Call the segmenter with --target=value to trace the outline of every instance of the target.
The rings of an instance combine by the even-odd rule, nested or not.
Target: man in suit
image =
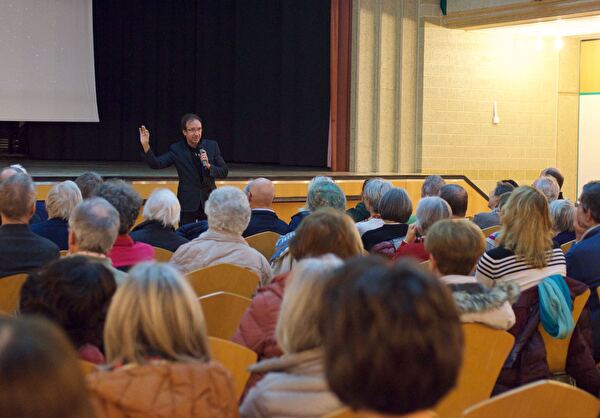
[[[500,196],[506,193],[511,193],[515,187],[510,183],[499,181],[490,194],[488,201],[488,207],[493,211],[479,213],[474,216],[473,222],[482,229],[485,229],[493,226],[500,225],[499,211],[499,207]]]
[[[600,256],[600,181],[593,181],[588,183],[583,187],[583,191],[576,205],[575,228],[578,240],[566,254],[567,268],[567,276],[587,284],[591,291],[589,302],[593,333],[594,357],[596,362],[600,361],[600,305],[597,295],[597,288],[600,284],[600,264],[598,260]]]
[[[28,224],[35,211],[36,205],[36,192],[32,179],[25,173],[16,173],[0,182],[0,215],[3,223],[0,229],[0,277],[21,273],[30,272],[39,268],[54,260],[59,258],[59,248],[52,242],[33,233]]]
[[[149,166],[154,169],[160,169],[175,165],[179,179],[178,191],[177,195],[181,205],[181,214],[180,221],[182,225],[205,219],[204,204],[212,190],[216,189],[215,178],[221,179],[227,177],[228,167],[223,159],[217,142],[209,139],[202,139],[202,121],[196,114],[187,114],[182,117],[181,126],[184,139],[172,145],[167,153],[157,157],[152,152],[149,141],[150,134],[144,125],[140,127],[140,141],[144,151],[144,157]]]

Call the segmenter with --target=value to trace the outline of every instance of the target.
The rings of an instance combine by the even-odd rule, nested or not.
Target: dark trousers
[[[204,212],[202,204],[197,211],[180,211],[180,227],[187,224],[194,223],[198,221],[207,219],[206,215]]]

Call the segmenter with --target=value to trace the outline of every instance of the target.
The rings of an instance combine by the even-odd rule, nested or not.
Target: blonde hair
[[[342,265],[342,260],[330,253],[319,258],[307,258],[296,264],[287,280],[287,285],[278,318],[275,333],[277,342],[285,353],[296,353],[321,346],[321,338],[319,334],[318,327],[322,308],[321,297],[333,270]]]
[[[498,240],[498,244],[514,252],[516,256],[521,258],[532,267],[539,268],[546,266],[547,252],[553,248],[553,228],[549,213],[547,199],[539,190],[529,186],[523,186],[514,190],[501,210],[502,229]]]
[[[146,356],[158,355],[167,360],[180,361],[210,361],[210,355],[204,317],[199,303],[194,292],[183,276],[176,270],[167,264],[146,262],[138,265],[129,272],[129,277],[119,288],[114,296],[107,315],[104,337],[107,359],[109,363],[122,362],[146,363]]]

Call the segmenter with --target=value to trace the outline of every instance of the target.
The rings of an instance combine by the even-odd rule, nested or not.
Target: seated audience
[[[575,214],[575,228],[578,232],[578,242],[573,245],[566,255],[567,269],[567,276],[587,285],[590,289],[591,293],[588,304],[592,323],[594,354],[595,361],[600,363],[600,303],[596,295],[597,289],[600,284],[600,181],[591,181],[584,186],[578,202]]]
[[[329,281],[324,293],[323,310],[319,327],[325,354],[325,370],[329,386],[342,402],[363,416],[374,417],[433,417],[432,409],[456,383],[462,360],[463,336],[458,314],[449,291],[443,284],[411,262],[403,261],[393,266],[381,265],[361,271],[355,259],[342,268],[347,274],[339,273]]]
[[[513,184],[502,182],[498,182],[495,188],[491,191],[488,202],[488,206],[491,210],[491,212],[484,212],[475,214],[472,221],[482,229],[485,229],[493,226],[500,225],[499,209],[498,206],[501,194],[513,192],[514,188]]]
[[[575,208],[572,201],[559,199],[550,203],[549,207],[552,224],[555,235],[554,234],[553,241],[559,246],[560,246],[576,239],[575,228],[574,230]]]
[[[404,257],[413,257],[420,261],[425,261],[429,259],[429,254],[426,249],[425,242],[426,236],[431,226],[440,220],[450,218],[452,214],[450,207],[446,201],[438,197],[425,197],[419,201],[416,212],[416,223],[410,226],[406,236],[396,251],[393,255],[394,260]]]
[[[40,200],[36,202],[35,212],[32,216],[29,221],[30,225],[45,221],[49,218],[46,209],[44,200]],[[13,164],[4,168],[0,173],[0,182],[18,173],[28,175],[27,171],[22,165],[18,164]]]
[[[76,184],[73,181],[67,180],[52,187],[47,196],[46,201],[46,208],[48,213],[49,219],[35,224],[31,226],[31,230],[35,233],[53,242],[58,246],[60,250],[68,250],[68,220],[72,210],[82,199],[80,191]]]
[[[511,179],[505,179],[500,181],[503,183],[507,183],[511,184],[514,188],[516,188],[520,187],[518,183],[515,180]]]
[[[391,241],[397,249],[402,240],[406,235],[408,230],[408,226],[407,222],[412,212],[412,203],[406,191],[401,188],[392,188],[382,197],[379,203],[379,213],[384,224],[380,227],[366,232],[362,235],[363,247],[369,252],[375,245],[385,241]]]
[[[323,176],[316,176],[309,182],[307,190],[307,198],[306,207],[302,209],[297,213],[291,217],[291,220],[289,224],[288,233],[293,232],[299,225],[303,219],[320,206],[313,206],[316,204],[318,205],[318,198],[316,202],[314,199],[316,197],[313,192],[313,200],[311,203],[310,198],[311,190],[317,187],[321,183],[330,183],[335,184],[331,177]],[[343,210],[345,210],[346,203],[344,199],[344,205]]]
[[[94,189],[100,184],[103,183],[103,178],[98,174],[94,172],[89,171],[82,174],[74,180],[79,188],[83,199],[87,199],[93,196]]]
[[[268,373],[249,393],[240,407],[241,416],[250,418],[283,416],[290,417],[312,416],[319,417],[340,409],[342,405],[335,395],[328,389],[324,373],[323,356],[318,326],[322,308],[321,302],[323,289],[331,276],[332,270],[342,264],[340,258],[330,255],[319,258],[309,258],[298,263],[288,278],[290,283],[283,298],[275,331],[276,339],[284,354],[280,357],[262,361],[250,367],[251,372]]]
[[[525,186],[514,190],[502,210],[502,229],[498,241],[499,246],[485,253],[479,261],[476,274],[479,281],[489,287],[502,283],[516,283],[521,288],[521,295],[513,307],[517,322],[509,331],[515,338],[515,344],[500,374],[494,392],[498,393],[533,381],[550,377],[543,341],[537,329],[542,312],[548,312],[544,326],[550,321],[560,321],[566,309],[570,314],[567,298],[571,299],[584,292],[588,286],[566,277],[566,262],[562,252],[552,241],[553,232],[547,200],[541,192],[532,187]],[[584,336],[589,332],[589,315],[586,308],[573,331],[566,360],[566,372],[575,379],[579,387],[597,396],[600,390],[600,372],[596,367],[590,345]],[[548,294],[555,295],[549,299]]]
[[[445,200],[449,204],[452,211],[452,218],[465,218],[467,213],[468,205],[468,194],[466,190],[461,186],[457,184],[449,184],[442,187],[440,193],[440,197]]]
[[[0,277],[21,273],[30,272],[39,268],[59,257],[59,247],[49,240],[33,233],[28,223],[35,210],[36,192],[34,185],[30,177],[25,174],[17,173],[0,182],[0,213],[2,221],[0,228]]]
[[[499,237],[501,231],[499,230],[486,237],[486,251],[490,250],[497,247],[497,240]],[[505,193],[500,196],[498,202],[497,207],[501,226],[502,222],[502,209],[508,200],[512,192],[508,192],[510,193]]]
[[[546,198],[549,204],[550,203],[557,200],[560,192],[559,186],[557,182],[554,177],[548,176],[542,176],[535,180],[533,184],[533,187],[540,191]]]
[[[124,272],[119,270],[114,267],[111,260],[107,255],[117,238],[119,230],[119,215],[116,209],[103,198],[91,197],[78,204],[73,210],[69,219],[69,255],[84,256],[90,260],[104,265],[112,274],[116,283],[121,284],[128,275]]]
[[[135,242],[129,234],[138,216],[143,201],[135,189],[130,185],[121,180],[109,180],[97,186],[94,190],[94,195],[106,199],[118,212],[120,221],[119,234],[113,246],[108,255],[115,267],[126,272],[131,267],[139,262],[154,260],[154,250],[151,245],[140,242]]]
[[[8,418],[95,418],[89,401],[84,379],[74,349],[58,326],[42,318],[20,318],[0,317],[0,402],[1,416]]]
[[[357,223],[356,226],[361,236],[368,231],[379,228],[384,225],[384,221],[381,219],[379,206],[381,199],[387,192],[393,188],[392,182],[379,178],[374,178],[366,185],[363,194],[363,201],[370,214],[369,219]]]
[[[362,185],[361,196],[361,201],[353,208],[348,209],[346,212],[356,223],[363,221],[369,218],[370,213],[365,204],[364,193],[365,188],[368,183],[373,180],[373,178],[369,178],[364,181]]]
[[[294,263],[309,257],[317,257],[327,254],[332,254],[344,260],[359,255],[363,253],[362,244],[354,223],[344,212],[331,208],[324,208],[316,211],[306,218],[298,228],[289,248],[290,256]],[[269,285],[259,288],[250,306],[243,315],[239,326],[232,339],[236,343],[246,346],[256,352],[259,360],[278,356],[282,354],[274,335],[279,309],[285,288],[288,284],[287,277],[291,272],[287,271],[274,279]],[[251,388],[263,375],[253,374],[246,387]]]
[[[494,328],[506,330],[513,326],[515,322],[515,315],[511,306],[518,298],[520,291],[518,286],[513,283],[500,283],[492,288],[488,288],[478,282],[472,274],[479,260],[485,249],[485,239],[479,228],[467,220],[448,220],[438,222],[430,228],[425,246],[430,255],[431,265],[431,270],[440,277],[441,281],[447,284],[452,291],[456,305],[460,313],[461,321],[469,323],[475,322],[484,324]]]
[[[178,225],[180,216],[180,204],[175,194],[168,189],[155,189],[144,205],[143,214],[144,221],[132,229],[130,236],[134,241],[148,244],[154,247],[162,248],[172,252],[176,251],[180,245],[187,243],[189,241],[175,233],[175,227]]]
[[[251,212],[248,200],[241,190],[230,186],[226,186],[214,190],[207,201],[204,209],[208,219],[209,230],[197,238],[179,247],[170,260],[181,272],[185,273],[216,264],[228,263],[243,267],[257,274],[262,285],[269,283],[272,276],[271,270],[267,260],[256,250],[249,246],[241,234],[246,228],[249,222]]]
[[[238,417],[237,402],[231,377],[222,365],[211,361],[204,317],[196,296],[184,277],[168,264],[142,263],[131,269],[128,280],[117,291],[109,308],[104,333],[105,352],[111,369],[104,371],[99,371],[88,376],[88,387],[97,418],[157,417],[197,418],[202,417]]]
[[[81,256],[63,258],[53,262],[40,272],[31,274],[23,284],[20,295],[19,312],[23,314],[41,315],[55,322],[64,330],[79,353],[81,359],[97,364],[105,364],[105,358],[101,351],[103,344],[103,332],[106,315],[112,297],[116,289],[115,281],[110,271],[100,264]]]
[[[552,177],[556,180],[560,190],[562,189],[564,182],[564,177],[558,169],[553,167],[550,167],[545,169],[540,173],[540,177],[543,176],[548,176]],[[558,195],[558,199],[563,199],[563,195],[561,190]]]
[[[424,180],[421,187],[421,198],[427,197],[431,197],[440,196],[441,190],[446,184],[446,183],[442,177],[438,175],[428,175]]]

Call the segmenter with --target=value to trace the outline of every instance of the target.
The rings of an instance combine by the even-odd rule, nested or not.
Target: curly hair
[[[120,220],[119,235],[127,234],[131,230],[140,211],[143,201],[141,197],[133,187],[127,183],[121,180],[109,180],[97,186],[94,191],[94,195],[105,199],[118,211]]]

